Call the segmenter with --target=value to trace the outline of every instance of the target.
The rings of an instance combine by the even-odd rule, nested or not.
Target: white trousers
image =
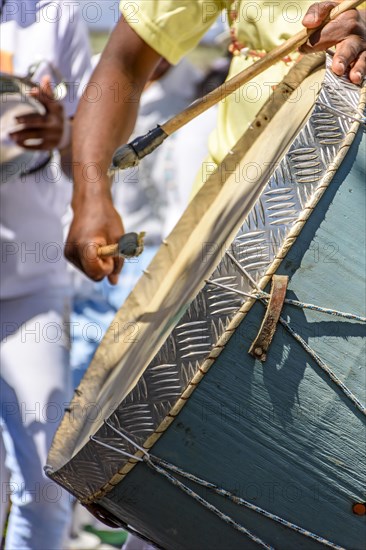
[[[10,473],[10,480],[1,482],[1,508],[5,506],[10,497],[12,504],[5,546],[8,550],[60,550],[64,548],[64,542],[71,516],[71,497],[45,476],[43,469],[53,437],[71,395],[69,367],[68,300],[59,292],[47,290],[41,294],[1,301],[0,308],[1,342],[0,360],[1,386],[1,419],[6,455],[6,466]]]

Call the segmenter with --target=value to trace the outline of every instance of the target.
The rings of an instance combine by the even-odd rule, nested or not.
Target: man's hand
[[[366,71],[366,17],[365,10],[350,10],[338,16],[335,20],[328,23],[321,29],[313,34],[305,45],[300,48],[301,53],[310,53],[318,51],[322,51],[332,46],[336,45],[336,52],[333,59],[332,69],[336,75],[341,76],[350,70],[349,76],[351,81],[355,84],[360,85],[365,77]],[[336,7],[338,2],[327,1],[315,4],[310,7],[303,20],[303,25],[309,29],[313,29],[321,25],[329,15],[332,9]]]
[[[105,195],[95,196],[88,199],[77,201],[77,207],[74,206],[74,216],[65,247],[65,257],[95,281],[101,281],[106,275],[112,284],[116,284],[123,264],[123,259],[110,257],[101,259],[97,256],[97,251],[100,246],[116,243],[124,233],[123,225],[120,217],[113,205],[112,198]]]
[[[16,118],[17,122],[23,128],[10,134],[11,138],[20,146],[27,149],[36,150],[54,150],[59,144],[63,135],[64,127],[64,112],[62,104],[54,98],[50,78],[45,76],[42,80],[39,90],[38,87],[31,91],[31,95],[43,104],[47,110],[44,115],[33,113],[23,115]]]

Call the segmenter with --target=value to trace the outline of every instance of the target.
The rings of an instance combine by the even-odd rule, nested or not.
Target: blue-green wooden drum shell
[[[94,431],[92,418],[82,418],[81,398],[90,407],[103,394],[101,387],[91,390],[98,374],[101,386],[109,383],[118,387],[119,378],[113,378],[120,365],[108,372],[99,353],[100,370],[92,364],[56,436],[48,460],[47,473],[101,516],[122,526],[128,524],[157,545],[168,550],[238,550],[258,547],[257,536],[268,548],[309,550],[324,547],[363,550],[366,546],[366,515],[361,515],[366,498],[365,365],[365,214],[365,178],[366,140],[364,124],[357,131],[355,97],[362,93],[345,84],[354,99],[343,96],[327,108],[323,94],[315,109],[315,132],[320,145],[310,147],[301,141],[307,137],[308,125],[288,154],[290,167],[301,174],[293,183],[281,163],[260,196],[266,196],[268,211],[262,214],[257,202],[236,238],[240,250],[231,249],[239,264],[245,256],[250,274],[250,248],[240,248],[248,231],[255,240],[262,215],[274,221],[265,241],[270,249],[257,278],[263,277],[277,252],[275,240],[288,237],[309,200],[325,187],[314,178],[318,165],[329,167],[352,129],[358,132],[342,162],[276,271],[290,278],[286,297],[355,315],[354,320],[285,304],[280,315],[341,381],[338,385],[313,357],[279,322],[265,362],[253,358],[248,352],[260,328],[267,304],[256,301],[218,354],[218,342],[247,298],[234,292],[252,290],[245,276],[226,258],[210,277],[210,281],[185,311],[183,307],[172,324],[173,332],[143,373],[135,388],[111,409],[106,424],[102,417]],[[143,445],[156,430],[163,432],[149,451],[153,465],[156,457],[228,491],[247,502],[292,524],[292,528],[177,474],[171,474],[209,504],[203,505],[152,467],[135,445]],[[160,428],[187,387],[203,369],[204,376],[166,430]],[[128,453],[142,460],[125,473],[129,461]],[[276,192],[287,205],[276,215]],[[210,352],[216,357],[209,369],[201,368]],[[230,520],[250,531],[253,537],[235,528]],[[212,505],[226,515],[222,520],[212,509]],[[135,346],[137,356],[146,341]],[[330,75],[329,91],[336,95]],[[228,286],[226,290],[214,285],[215,281]],[[207,316],[207,326],[195,332],[194,326],[202,327]],[[227,294],[235,306],[227,307]],[[110,398],[102,413],[113,404]],[[188,324],[193,332],[185,334]]]

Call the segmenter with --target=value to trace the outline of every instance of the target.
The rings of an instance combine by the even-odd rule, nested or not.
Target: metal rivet
[[[366,515],[366,503],[355,503],[354,505],[353,503],[352,509],[353,513],[360,516]]]

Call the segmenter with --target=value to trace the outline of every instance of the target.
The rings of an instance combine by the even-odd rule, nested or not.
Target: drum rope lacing
[[[332,370],[298,333],[291,327],[287,321],[280,316],[279,321],[284,327],[300,344],[314,360],[318,365],[331,379],[341,390],[346,396],[356,407],[360,412],[366,416],[366,407],[339,378]],[[243,292],[229,286],[221,284],[211,280],[204,281],[209,284],[252,299],[257,299],[266,305],[266,301],[270,297],[268,293],[262,291],[251,276],[239,262],[228,252],[225,253],[236,265],[243,275],[245,275],[253,285],[257,291],[252,294]],[[366,322],[366,318],[362,316],[356,315],[318,306],[312,304],[308,304],[298,301],[285,298],[284,302],[300,308],[309,309],[319,312],[347,319],[356,320],[362,322]]]
[[[227,498],[235,504],[242,506],[255,512],[294,531],[323,545],[338,550],[345,550],[344,548],[320,536],[258,506],[224,489],[213,483],[196,476],[150,453],[107,420],[103,422],[122,438],[134,446],[136,450],[142,453],[143,457],[133,455],[105,443],[91,435],[89,439],[102,446],[121,454],[126,455],[139,462],[144,462],[156,472],[162,475],[174,485],[191,497],[206,508],[215,514],[226,523],[247,536],[260,546],[269,550],[274,550],[274,548],[266,543],[256,535],[243,526],[226,514],[221,511],[175,477],[170,472],[174,473],[212,491],[217,494]]]

